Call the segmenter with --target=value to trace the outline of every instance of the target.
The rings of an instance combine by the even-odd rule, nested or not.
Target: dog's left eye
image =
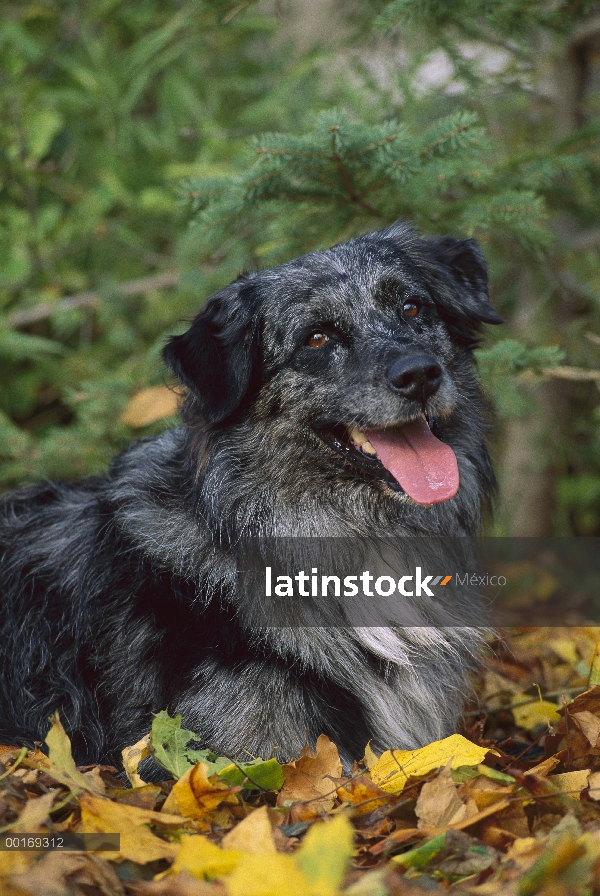
[[[405,317],[415,317],[418,313],[420,309],[420,305],[414,302],[409,301],[404,302],[402,307],[403,313]]]
[[[322,332],[318,331],[311,334],[306,341],[306,345],[313,347],[322,347],[328,342],[330,337]]]

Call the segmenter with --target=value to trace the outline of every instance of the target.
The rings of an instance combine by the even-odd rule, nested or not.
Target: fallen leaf
[[[96,795],[102,795],[103,791],[92,778],[87,777],[78,770],[73,759],[71,749],[71,742],[60,721],[58,711],[51,719],[52,725],[45,739],[49,752],[49,764],[44,770],[48,776],[65,785],[74,792],[86,791]]]
[[[570,837],[564,837],[547,848],[539,857],[531,868],[520,881],[519,890],[520,896],[533,896],[545,888],[545,884],[554,885],[557,877],[571,865],[574,861],[585,853],[585,846]],[[566,892],[562,887],[562,892]]]
[[[372,749],[369,742],[366,746],[364,756],[364,762],[367,768],[370,769],[375,765],[379,758]]]
[[[344,803],[349,803],[352,807],[351,817],[355,818],[372,813],[377,807],[389,803],[390,799],[389,795],[376,786],[370,778],[364,774],[356,778],[352,778],[338,787],[337,796]]]
[[[134,428],[142,427],[161,419],[172,416],[177,413],[179,398],[180,397],[176,391],[166,386],[156,386],[143,389],[134,394],[129,401],[127,406],[121,417],[122,422]]]
[[[284,782],[283,768],[275,758],[267,760],[258,759],[247,762],[233,764],[231,763],[218,773],[220,780],[231,786],[240,785],[246,790],[271,790],[278,791],[282,786]]]
[[[125,891],[115,871],[107,861],[92,854],[79,854],[70,852],[52,851],[43,855],[27,873],[16,875],[10,881],[20,896],[73,896],[85,896],[95,894],[103,896],[124,896]]]
[[[581,791],[588,786],[588,780],[590,776],[590,769],[574,771],[550,776],[546,779],[557,787],[564,793],[568,794],[579,801]]]
[[[57,793],[52,791],[39,797],[28,800],[18,818],[16,823],[12,825],[12,833],[32,833],[37,832],[40,827],[46,823]]]
[[[593,772],[589,775],[588,782],[589,794],[590,798],[596,801],[600,801],[600,772]]]
[[[301,847],[296,854],[296,859],[309,884],[311,896],[335,896],[342,884],[352,852],[354,832],[349,820],[343,815],[337,815],[332,821],[313,824],[306,834]]]
[[[541,725],[549,727],[559,721],[560,717],[558,711],[560,706],[549,701],[537,699],[533,702],[524,703],[524,705],[515,705],[532,699],[529,695],[522,693],[516,693],[511,700],[511,707],[514,719],[517,726],[529,731],[533,730]]]
[[[163,812],[176,813],[196,821],[204,825],[206,830],[210,825],[210,813],[223,803],[237,804],[239,787],[232,788],[220,782],[214,776],[209,780],[207,776],[208,767],[204,762],[199,762],[191,768],[176,782],[163,806]]]
[[[595,748],[600,737],[600,717],[586,710],[572,713],[571,716],[575,720],[588,740],[592,748]]]
[[[107,795],[115,802],[134,806],[146,810],[154,810],[158,799],[162,792],[161,786],[156,784],[146,784],[140,787],[107,791]]]
[[[198,878],[207,880],[231,873],[237,866],[244,854],[240,851],[235,849],[222,849],[202,835],[183,835],[181,839],[181,845],[178,850],[171,870],[173,874],[187,872]]]
[[[102,852],[103,857],[108,860],[118,860],[124,858],[142,865],[160,859],[173,859],[177,853],[178,847],[159,838],[148,828],[149,824],[169,829],[180,829],[186,822],[182,817],[140,809],[136,807],[115,803],[108,799],[95,797],[89,794],[83,794],[80,801],[81,807],[81,833],[120,833],[120,851]]]
[[[244,855],[233,872],[224,879],[228,896],[284,896],[318,896],[311,888],[293,856],[278,853],[269,857],[267,862],[264,856],[255,854]]]
[[[392,857],[391,861],[407,869],[412,868],[419,870],[425,868],[432,858],[444,848],[446,843],[446,832],[429,840],[425,843],[402,854]]]
[[[540,777],[546,777],[556,766],[560,764],[560,760],[554,756],[550,756],[541,763],[534,767],[524,772],[525,775],[536,775]]]
[[[323,734],[317,739],[315,752],[309,747],[304,747],[299,759],[283,766],[284,776],[284,785],[277,798],[277,805],[281,806],[288,802],[302,801],[308,803],[305,809],[307,813],[306,818],[315,817],[321,813],[329,811],[334,805],[337,779],[341,776],[342,768],[337,747]]]
[[[558,656],[571,666],[576,666],[579,660],[579,655],[575,645],[571,639],[567,638],[555,638],[549,641],[549,646],[556,652]]]
[[[410,776],[422,776],[449,763],[452,770],[464,766],[478,766],[489,752],[496,753],[491,748],[479,747],[458,733],[416,750],[385,751],[371,770],[371,778],[380,788],[389,793],[397,793],[401,792]]]
[[[123,766],[127,777],[132,787],[142,787],[145,783],[138,773],[139,763],[150,755],[150,734],[148,734],[131,747],[125,748],[122,752],[122,756]]]
[[[155,714],[153,719],[150,740],[155,759],[161,765],[177,780],[200,761],[208,764],[209,758],[218,759],[209,749],[202,750],[194,749],[191,745],[198,741],[198,736],[193,732],[182,728],[182,715],[177,713],[172,719],[165,710]],[[224,767],[231,764],[230,760],[223,759],[220,765],[213,768],[214,773]]]
[[[233,850],[241,850],[248,853],[260,853],[267,854],[276,852],[276,848],[267,807],[263,806],[252,812],[223,837],[222,844],[223,848]]]
[[[456,786],[452,778],[450,766],[445,766],[434,779],[425,783],[422,788],[416,803],[415,812],[418,818],[418,828],[446,826],[454,820],[460,822],[466,815],[466,806],[459,797]]]

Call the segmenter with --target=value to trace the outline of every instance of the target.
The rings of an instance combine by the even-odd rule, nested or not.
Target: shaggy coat
[[[409,226],[398,224],[268,270],[245,274],[210,299],[184,334],[170,339],[163,357],[186,388],[182,426],[137,442],[117,458],[106,475],[68,483],[45,483],[7,496],[0,505],[0,590],[1,596],[0,743],[43,741],[51,712],[59,709],[79,764],[112,760],[149,730],[152,713],[168,707],[208,745],[227,755],[291,758],[323,732],[338,744],[345,766],[361,756],[369,739],[375,749],[417,747],[454,730],[479,636],[471,626],[481,621],[470,594],[458,601],[455,627],[331,626],[330,601],[323,601],[323,627],[287,624],[285,612],[270,626],[255,625],[237,576],[237,546],[244,537],[342,536],[356,538],[474,534],[494,489],[482,402],[474,374],[472,350],[483,323],[501,322],[488,302],[486,264],[474,240],[422,239]],[[414,501],[377,457],[358,449],[348,432],[389,430],[423,419],[456,457],[461,482],[454,497],[430,503]]]

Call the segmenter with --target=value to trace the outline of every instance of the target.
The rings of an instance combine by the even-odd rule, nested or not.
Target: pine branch
[[[53,303],[49,302],[41,303],[23,311],[13,313],[7,317],[5,323],[8,328],[19,329],[48,318],[57,311],[62,311],[89,308],[93,309],[99,307],[101,300],[99,293],[91,291],[76,294]],[[181,273],[177,270],[172,270],[116,285],[113,290],[118,295],[126,297],[149,292],[155,289],[164,289],[173,287],[178,283]]]
[[[362,198],[355,188],[349,173],[344,165],[342,157],[339,154],[337,147],[339,129],[331,125],[330,130],[332,134],[332,156],[336,164],[338,172],[350,199],[350,201],[355,203],[361,208],[376,217],[379,216],[377,211],[367,202]]]

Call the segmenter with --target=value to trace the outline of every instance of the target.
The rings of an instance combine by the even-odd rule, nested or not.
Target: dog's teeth
[[[348,430],[350,437],[355,444],[359,446],[368,441],[365,433],[354,427],[348,427]]]
[[[363,452],[369,455],[375,456],[376,452],[370,441],[366,440],[360,447]]]

